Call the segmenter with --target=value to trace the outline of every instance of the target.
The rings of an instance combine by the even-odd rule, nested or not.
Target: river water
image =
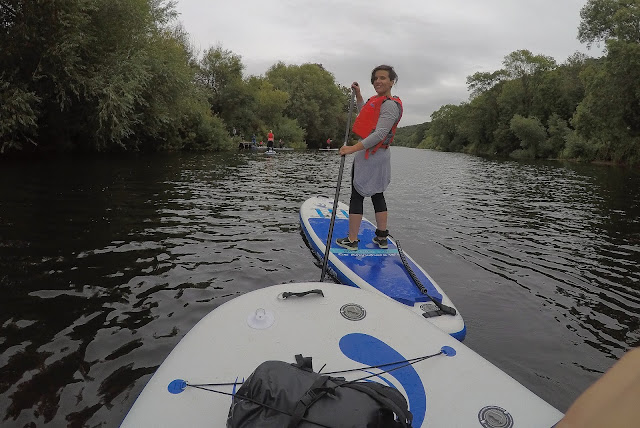
[[[335,152],[295,151],[270,157],[254,153],[182,154],[98,159],[77,158],[0,164],[0,425],[19,426],[117,427],[155,369],[193,325],[215,307],[243,293],[280,282],[319,281],[322,269],[302,240],[297,212],[304,199],[317,194],[334,196],[340,160]],[[443,288],[464,316],[469,331],[464,343],[562,411],[627,349],[640,345],[640,175],[637,171],[608,166],[488,160],[466,155],[393,147],[392,183],[387,192],[390,230],[404,248]],[[348,202],[350,161],[347,157],[340,200]],[[365,200],[365,216],[373,219],[371,203]]]

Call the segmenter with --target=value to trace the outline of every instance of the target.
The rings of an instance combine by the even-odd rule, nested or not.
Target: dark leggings
[[[359,215],[363,214],[364,196],[360,195],[355,189],[353,182],[354,172],[352,168],[352,191],[350,201],[349,209],[349,213]],[[382,192],[372,195],[371,198],[375,213],[383,212],[387,212],[387,207],[384,195]]]

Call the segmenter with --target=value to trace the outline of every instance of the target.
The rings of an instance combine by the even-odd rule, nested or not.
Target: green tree
[[[3,115],[19,118],[13,125],[2,119],[0,141],[5,150],[23,148],[24,142],[35,141],[42,150],[59,150],[76,149],[92,151],[185,148],[184,134],[180,132],[187,117],[203,117],[210,136],[200,135],[203,140],[220,133],[212,131],[223,124],[201,112],[202,108],[209,109],[194,85],[193,57],[187,46],[185,34],[169,24],[175,16],[172,2],[161,0],[77,0],[30,2],[19,0],[3,0],[2,5],[3,15],[0,25],[0,74],[2,82]],[[213,148],[225,144],[225,140],[207,142],[206,147]]]
[[[518,50],[506,55],[503,61],[504,69],[504,73],[508,78],[513,79],[522,78],[550,70],[556,67],[556,62],[552,57],[541,55],[535,55],[527,50]]]
[[[491,147],[494,131],[498,125],[499,115],[499,108],[498,99],[503,83],[499,84],[471,99],[468,106],[467,113],[461,117],[460,130],[465,136],[469,144],[465,149],[466,152],[478,154],[487,153],[493,153]]]
[[[266,74],[266,78],[277,89],[289,93],[289,99],[284,112],[287,117],[296,119],[298,123],[306,132],[306,139],[309,147],[319,147],[330,136],[340,135],[339,129],[344,126],[344,111],[345,105],[343,92],[336,83],[333,75],[318,64],[288,65],[279,62],[271,67]]]
[[[504,74],[513,82],[510,87],[518,86],[519,97],[517,114],[530,115],[533,102],[533,94],[541,82],[542,76],[547,72],[554,69],[557,65],[554,59],[550,57],[542,55],[535,55],[527,50],[519,50],[513,52],[506,56],[503,62],[504,67]]]
[[[151,77],[150,82],[140,94],[145,101],[140,107],[140,120],[134,128],[134,140],[131,145],[144,150],[217,150],[231,147],[231,142],[222,119],[212,114],[207,98],[207,92],[200,86],[194,84],[197,69],[193,55],[188,45],[188,34],[180,27],[171,30],[167,29],[158,33],[149,48],[149,58],[148,65]]]
[[[279,121],[287,105],[290,95],[286,92],[275,88],[270,82],[265,79],[260,79],[260,85],[256,92],[256,107],[258,115],[265,124],[267,128],[271,127]]]
[[[494,72],[477,72],[472,75],[467,77],[466,82],[468,89],[471,94],[470,97],[473,98],[488,91],[504,80],[507,76],[506,70],[498,70]]]
[[[6,150],[15,149],[22,149],[22,144],[26,142],[36,145],[35,139],[37,135],[37,114],[39,99],[33,92],[29,92],[22,88],[15,87],[0,75],[0,136],[2,136],[0,147],[0,153],[4,153]]]
[[[224,50],[221,46],[209,49],[204,52],[203,57],[200,62],[201,68],[199,77],[203,85],[211,89],[213,93],[217,94],[221,92],[228,84],[234,80],[242,79],[242,74],[244,67],[240,56],[228,50]]]
[[[278,123],[274,131],[277,140],[281,139],[287,143],[301,143],[305,138],[305,131],[299,125],[296,119],[291,118],[283,116]]]
[[[584,85],[579,76],[581,71],[585,68],[587,60],[583,54],[576,53],[568,58],[566,62],[554,69],[543,73],[539,78],[537,86],[533,89],[532,98],[533,96],[530,114],[540,118],[543,123],[547,122],[552,114],[556,114],[567,121],[571,119],[578,105],[584,97]]]
[[[539,146],[539,157],[546,158],[559,158],[567,143],[568,138],[575,132],[568,126],[568,122],[556,113],[554,113],[549,117],[547,130],[548,138]]]
[[[252,100],[250,108],[252,120],[250,130],[251,134],[255,133],[259,138],[265,138],[269,130],[273,130],[278,140],[281,138],[287,142],[301,142],[304,138],[304,131],[299,125],[296,119],[285,115],[285,111],[290,97],[289,93],[276,88],[269,80],[263,77],[252,76],[245,81]]]
[[[410,146],[413,147],[417,147],[424,138],[430,126],[430,122],[426,122],[421,124],[416,125],[416,128],[411,138],[410,142]]]
[[[421,124],[401,127],[398,127],[396,133],[394,137],[393,144],[398,146],[413,147],[417,147],[423,141],[430,126],[430,122],[426,122]]]
[[[640,163],[640,24],[640,8],[637,1],[609,0],[589,0],[580,12],[582,20],[579,29],[579,37],[581,41],[591,43],[605,41],[607,55],[602,61],[590,64],[581,75],[585,88],[585,97],[578,107],[572,122],[576,129],[578,136],[587,141],[592,148],[589,153],[599,159],[636,164]]]
[[[517,114],[510,120],[510,129],[520,142],[520,149],[513,151],[510,156],[518,158],[536,158],[538,154],[540,146],[545,142],[547,135],[544,127],[538,118],[534,117],[524,117]]]
[[[578,30],[578,39],[583,43],[587,43],[589,47],[594,43],[606,42],[608,40],[616,40],[624,42],[640,43],[640,7],[637,0],[588,0],[585,6],[584,5],[580,12],[581,21]]]
[[[429,130],[422,144],[426,144],[428,148],[445,151],[461,151],[466,142],[459,129],[460,118],[466,113],[466,104],[458,106],[449,104],[443,106],[431,115],[431,121]]]
[[[640,44],[609,40],[607,56],[602,64],[591,65],[582,74],[586,88],[585,98],[578,107],[572,122],[579,136],[588,141],[595,149],[595,156],[599,159],[635,163],[640,162]]]
[[[28,126],[12,127],[10,133],[8,127],[4,127],[0,137],[4,149],[23,149],[23,142],[36,142],[33,138],[37,133],[40,148],[48,146],[50,136],[61,128],[65,129],[65,115],[55,114],[63,110],[69,111],[75,98],[84,91],[85,66],[82,60],[82,52],[89,47],[90,40],[81,33],[90,21],[90,14],[97,9],[91,1],[45,2],[6,0],[2,4],[0,35],[0,73],[4,82],[16,90],[3,91],[3,108],[5,117],[20,117],[29,122]],[[25,112],[30,118],[26,119]]]
[[[223,49],[221,46],[209,49],[205,51],[202,58],[199,63],[198,82],[206,88],[207,88],[212,111],[229,122],[229,128],[238,125],[234,119],[234,111],[245,104],[254,101],[248,97],[244,96],[247,92],[243,91],[242,74],[244,67],[240,56],[228,50]]]

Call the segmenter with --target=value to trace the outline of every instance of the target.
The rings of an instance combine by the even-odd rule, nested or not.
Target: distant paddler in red
[[[267,137],[268,142],[267,143],[267,147],[271,149],[274,147],[274,135],[272,130],[270,130],[267,136],[268,138]]]

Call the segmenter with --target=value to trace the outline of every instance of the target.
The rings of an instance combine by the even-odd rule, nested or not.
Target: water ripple
[[[300,237],[298,210],[304,200],[313,195],[333,196],[340,163],[337,154],[306,151],[268,156],[251,153],[165,156],[106,160],[67,159],[54,162],[3,166],[0,175],[0,385],[2,420],[12,426],[117,426],[154,370],[189,329],[212,309],[244,292],[278,283],[319,280],[321,267]],[[392,234],[403,241],[403,247],[445,288],[463,314],[469,328],[467,344],[561,410],[624,350],[640,344],[640,178],[637,172],[610,167],[500,161],[455,154],[393,148],[393,181],[387,193]],[[347,158],[340,200],[348,201],[351,158]],[[364,215],[373,219],[371,204],[366,202]]]

